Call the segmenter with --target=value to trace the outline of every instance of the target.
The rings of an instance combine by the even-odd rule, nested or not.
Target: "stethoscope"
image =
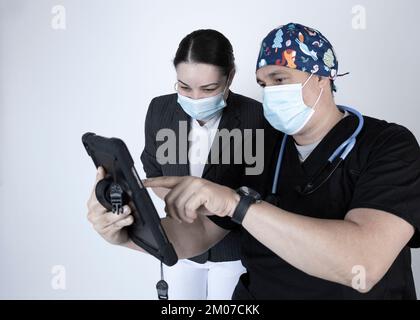
[[[297,191],[303,195],[310,195],[319,189],[322,185],[326,183],[340,165],[346,158],[355,146],[357,136],[358,136],[362,129],[364,124],[364,118],[360,112],[352,108],[344,106],[337,106],[340,110],[348,112],[358,117],[358,126],[351,136],[346,140],[335,150],[326,163],[317,173],[313,179],[304,186],[298,186]],[[281,166],[285,150],[288,135],[284,135],[278,157],[272,188],[272,194],[276,194]]]

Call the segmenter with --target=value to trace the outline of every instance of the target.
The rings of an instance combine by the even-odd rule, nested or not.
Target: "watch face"
[[[248,187],[244,186],[238,189],[238,193],[241,195],[247,196],[251,196],[253,198],[258,201],[261,200],[261,197],[259,193],[252,189]]]

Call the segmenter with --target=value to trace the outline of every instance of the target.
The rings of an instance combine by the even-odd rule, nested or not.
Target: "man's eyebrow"
[[[289,76],[289,73],[288,73],[284,71],[274,71],[270,73],[269,72],[268,77],[270,77],[271,78],[279,75],[288,76]],[[264,81],[257,77],[256,80],[258,82],[264,82]]]
[[[282,71],[273,71],[275,72],[271,72],[269,75],[269,77],[273,77],[279,75],[286,75],[284,76],[290,75],[286,72]]]

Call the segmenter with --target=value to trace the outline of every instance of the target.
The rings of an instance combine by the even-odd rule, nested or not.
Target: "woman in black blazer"
[[[254,167],[254,171],[258,171],[258,165],[262,167],[261,158],[258,164],[248,163],[244,156],[245,146],[253,146],[256,152],[256,129],[264,129],[267,124],[264,119],[261,104],[255,100],[233,93],[229,89],[235,74],[234,57],[232,47],[228,39],[219,32],[212,30],[197,30],[188,35],[181,41],[174,60],[177,77],[175,87],[176,93],[154,98],[149,107],[145,123],[145,148],[141,157],[146,177],[194,175],[237,189],[241,186],[247,165]],[[171,299],[230,299],[239,277],[245,270],[240,261],[239,231],[234,231],[218,244],[204,254],[188,260],[181,260],[173,267],[166,267],[165,274],[170,290],[169,295]],[[240,130],[243,135],[245,129],[252,130],[253,137],[238,143],[243,145],[242,152],[235,148],[235,143],[230,140],[228,149],[222,142],[219,148],[218,163],[206,163],[210,158],[209,149],[220,137],[216,129]],[[177,139],[169,142],[161,138],[162,129],[174,132]],[[168,190],[157,190],[153,190],[162,200],[165,196]],[[170,152],[176,144],[176,154],[164,159],[165,151]],[[233,161],[222,161],[223,153],[225,158]],[[188,142],[183,131],[188,132]],[[179,147],[182,143],[186,144],[185,148]],[[235,157],[241,160],[235,162]]]

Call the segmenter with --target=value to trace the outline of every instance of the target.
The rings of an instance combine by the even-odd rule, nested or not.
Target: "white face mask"
[[[192,118],[201,121],[205,121],[210,119],[226,106],[226,103],[224,99],[224,92],[211,97],[199,99],[192,99],[188,97],[182,95],[178,93],[178,102],[186,113]]]
[[[219,111],[226,107],[226,102],[224,98],[225,93],[227,88],[227,85],[224,90],[220,93],[214,96],[209,97],[200,99],[192,99],[188,97],[182,95],[178,92],[178,102],[186,113],[192,118],[201,121],[206,121],[210,119],[216,115]]]
[[[264,116],[271,125],[276,129],[289,135],[294,135],[301,131],[309,121],[313,115],[316,107],[323,93],[323,88],[321,88],[320,94],[313,107],[309,107],[304,103],[303,96],[303,89],[314,74],[311,75],[304,84],[296,84],[273,86],[264,88],[263,99]]]

